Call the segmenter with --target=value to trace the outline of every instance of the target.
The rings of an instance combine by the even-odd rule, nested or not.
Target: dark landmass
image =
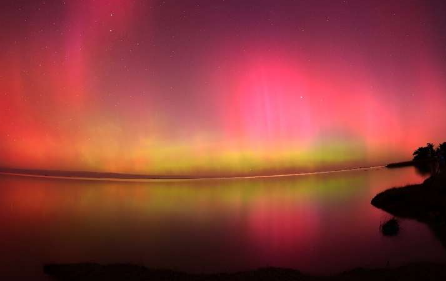
[[[401,280],[446,280],[446,265],[433,263],[417,263],[394,268],[367,269],[359,268],[336,275],[330,276],[313,276],[304,274],[297,270],[278,268],[262,268],[257,270],[233,273],[203,274],[192,274],[169,270],[151,269],[141,266],[129,264],[119,264],[103,265],[91,263],[82,263],[78,264],[52,264],[44,266],[44,272],[56,280],[77,281],[83,280],[87,281],[100,280],[125,280],[129,281],[144,280],[191,280],[195,281],[210,280],[217,280],[221,281],[228,280],[296,280],[308,281],[329,280],[341,280],[345,281],[356,280],[390,280],[394,281]]]
[[[388,236],[396,236],[399,232],[400,228],[398,220],[396,218],[392,218],[390,219],[380,226],[380,229],[383,235]]]
[[[423,147],[420,147],[413,152],[413,159],[410,161],[399,162],[386,165],[387,168],[397,168],[411,166],[415,166],[419,172],[424,173],[430,173],[434,172],[437,167],[445,165],[446,151],[446,142],[442,142],[437,147],[432,143],[427,143],[427,145]]]
[[[429,225],[442,243],[446,247],[446,171],[441,172],[433,175],[427,179],[422,184],[410,185],[399,188],[393,188],[380,193],[373,198],[371,202],[372,205],[398,217],[415,219]]]
[[[414,160],[410,160],[412,161],[408,161],[392,163],[386,165],[387,168],[397,168],[413,166],[423,166],[431,163],[435,161],[433,160],[420,160],[416,161]]]
[[[386,165],[387,168],[398,168],[403,167],[414,166],[415,162],[416,161],[405,161],[403,162],[391,163]]]

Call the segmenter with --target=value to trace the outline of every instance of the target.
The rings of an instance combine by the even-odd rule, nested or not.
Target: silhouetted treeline
[[[424,147],[419,147],[413,154],[413,162],[415,167],[419,173],[424,174],[433,174],[438,173],[445,168],[446,150],[446,142],[444,142],[435,147],[433,143],[429,143]]]
[[[436,149],[434,144],[430,143],[429,143],[424,147],[420,147],[416,150],[414,151],[413,155],[413,159],[414,161],[418,161],[433,160],[437,158],[445,158],[446,156],[446,142],[442,142]]]

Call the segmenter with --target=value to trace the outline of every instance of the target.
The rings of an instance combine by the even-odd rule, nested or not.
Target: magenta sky
[[[428,142],[446,142],[446,4],[442,1],[321,1],[270,1],[210,0],[158,1],[118,0],[14,1],[2,1],[0,16],[0,166],[27,168],[84,170],[160,174],[263,174],[332,169],[347,167],[375,165],[409,158],[415,148]]]

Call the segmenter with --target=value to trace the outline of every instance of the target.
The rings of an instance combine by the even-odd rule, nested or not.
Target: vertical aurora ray
[[[444,11],[446,4],[435,1],[391,1],[384,3],[373,1],[350,2],[342,1],[226,1],[218,4],[213,1],[120,1],[51,1],[7,1],[1,11],[0,66],[0,166],[35,168],[166,174],[244,174],[318,170],[379,164],[408,158],[413,148],[428,142],[446,141],[446,95],[445,22],[440,11]]]

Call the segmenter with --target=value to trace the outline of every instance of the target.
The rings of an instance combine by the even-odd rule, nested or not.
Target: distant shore
[[[101,172],[78,171],[56,170],[30,169],[22,169],[16,168],[0,167],[0,174],[30,177],[50,178],[59,179],[89,180],[100,181],[139,181],[174,180],[195,180],[218,179],[239,179],[262,178],[287,177],[311,175],[334,173],[365,170],[383,168],[385,167],[390,169],[421,165],[425,165],[431,163],[432,161],[412,161],[406,161],[391,163],[381,166],[359,167],[324,171],[302,172],[278,174],[254,175],[211,176],[170,175],[158,175],[136,174],[123,173]]]
[[[388,164],[385,166],[388,168],[397,168],[413,166],[421,165],[425,165],[433,162],[433,160],[429,160],[419,161],[410,160],[410,161],[397,162]]]
[[[369,167],[362,167],[323,171],[292,173],[277,174],[255,175],[244,175],[222,176],[200,176],[178,175],[153,175],[133,174],[119,173],[99,172],[77,171],[50,170],[28,169],[6,168],[0,167],[0,174],[9,175],[31,177],[82,180],[109,181],[143,181],[166,180],[193,180],[228,179],[244,179],[265,178],[288,177],[324,174],[366,170],[383,168],[386,166],[373,166]]]
[[[304,274],[297,270],[280,268],[263,268],[250,271],[231,273],[203,274],[193,274],[170,270],[152,269],[141,266],[129,264],[119,264],[103,265],[92,263],[81,263],[79,264],[52,264],[44,266],[44,273],[59,281],[72,281],[125,280],[129,281],[144,280],[173,280],[177,281],[188,280],[198,281],[211,280],[227,281],[238,280],[292,280],[307,281],[332,280],[337,281],[363,280],[367,281],[376,280],[446,280],[446,265],[434,263],[415,263],[393,268],[391,267],[372,269],[357,268],[337,275],[329,276],[315,276]]]

